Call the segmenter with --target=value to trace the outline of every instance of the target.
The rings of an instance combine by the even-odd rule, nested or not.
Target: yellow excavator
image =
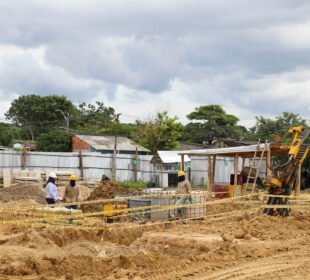
[[[288,200],[287,196],[291,195],[298,175],[299,168],[303,163],[310,151],[310,145],[303,142],[310,135],[310,130],[305,130],[305,126],[298,126],[291,128],[288,132],[288,134],[294,135],[293,141],[288,148],[288,158],[287,162],[274,168],[273,169],[272,176],[266,177],[263,183],[264,187],[268,189],[268,193],[272,195],[278,195],[278,197],[274,196],[270,196],[267,202],[268,205],[284,205],[288,204]],[[266,208],[263,213],[270,215],[276,215],[287,216],[290,210],[289,208]]]

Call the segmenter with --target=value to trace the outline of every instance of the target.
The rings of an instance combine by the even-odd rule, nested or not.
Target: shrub
[[[147,183],[140,181],[135,182],[133,181],[125,181],[121,182],[118,182],[118,184],[122,187],[127,188],[131,188],[140,189],[147,188]]]
[[[56,152],[70,152],[71,150],[71,134],[67,132],[63,131],[49,131],[51,132],[41,134],[37,139],[37,151]]]

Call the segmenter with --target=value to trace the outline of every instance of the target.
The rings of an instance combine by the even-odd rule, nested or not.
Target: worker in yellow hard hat
[[[64,193],[63,200],[63,201],[67,203],[78,202],[79,200],[79,192],[80,194],[79,188],[76,184],[77,179],[76,175],[72,174],[70,177],[70,184],[66,186]],[[76,209],[79,207],[76,205],[68,205],[70,206],[66,206],[66,208],[71,209]]]
[[[181,205],[186,204],[187,200],[191,202],[191,185],[189,181],[185,178],[185,172],[182,170],[181,169],[178,173],[177,177],[178,181],[178,185],[176,190],[176,194],[180,196],[176,196],[176,205]],[[176,217],[183,218],[185,215],[185,208],[183,207],[179,207],[181,208],[177,208],[176,215]]]

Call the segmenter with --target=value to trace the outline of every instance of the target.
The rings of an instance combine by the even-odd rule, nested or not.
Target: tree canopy
[[[4,146],[8,146],[12,145],[13,140],[16,139],[20,139],[21,137],[21,129],[11,124],[4,123],[0,123],[0,145]]]
[[[274,141],[276,135],[280,135],[281,141],[286,142],[287,132],[291,127],[295,126],[302,125],[307,127],[307,123],[306,120],[301,118],[299,114],[295,114],[290,112],[283,112],[282,115],[278,116],[273,119],[271,118],[267,118],[262,116],[256,117],[256,123],[251,129],[250,127],[248,138],[253,139],[258,139],[265,140]]]
[[[106,107],[103,102],[96,101],[96,104],[87,104],[84,102],[78,105],[77,109],[76,122],[76,127],[78,130],[89,131],[100,131],[101,129],[105,129],[109,131],[113,125],[113,120],[115,113],[114,108],[110,107]]]
[[[33,94],[31,95],[27,95],[21,96],[13,101],[9,109],[5,115],[7,119],[12,121],[15,125],[20,126],[23,128],[27,138],[33,140],[34,140],[35,136],[43,132],[47,132],[50,127],[55,127],[63,124],[64,118],[57,110],[61,110],[65,113],[69,113],[74,110],[74,106],[71,101],[64,96],[52,95],[42,97],[38,95]]]
[[[185,140],[197,143],[209,143],[216,139],[225,138],[231,138],[238,139],[246,132],[246,128],[242,127],[237,124],[239,120],[236,116],[226,113],[223,108],[219,105],[208,105],[204,106],[201,106],[195,109],[195,111],[187,115],[187,118],[192,121],[185,126],[184,131],[183,138]]]
[[[143,122],[139,121],[136,124],[136,129],[134,133],[134,138],[138,143],[152,151],[152,154],[158,150],[172,150],[176,148],[178,144],[178,138],[180,137],[181,133],[182,126],[180,122],[177,122],[177,117],[169,117],[167,112],[158,112],[155,117]]]
[[[238,124],[239,120],[236,116],[229,114],[219,105],[214,104],[201,106],[186,116],[190,122],[184,126],[179,122],[177,117],[169,117],[167,112],[160,112],[147,120],[130,124],[117,122],[114,108],[107,106],[101,101],[97,101],[93,104],[84,102],[76,105],[64,96],[55,95],[43,96],[32,94],[18,97],[14,100],[5,115],[8,120],[12,121],[12,124],[0,124],[0,144],[6,146],[11,145],[13,139],[37,140],[41,143],[37,146],[42,150],[46,150],[48,146],[53,151],[67,151],[69,146],[57,147],[58,143],[53,143],[53,147],[48,145],[48,137],[68,142],[65,133],[57,137],[61,130],[66,131],[66,122],[65,118],[69,118],[70,131],[77,133],[102,134],[116,134],[129,137],[153,152],[157,150],[168,150],[177,148],[179,140],[197,143],[203,143],[210,144],[214,140],[223,138],[255,140],[274,140],[275,135],[280,135],[282,141],[286,141],[287,131],[290,127],[297,125],[307,125],[307,121],[297,114],[289,112],[284,112],[279,116],[272,118],[261,116],[256,117],[256,124],[248,130]],[[57,131],[57,133],[50,132]]]

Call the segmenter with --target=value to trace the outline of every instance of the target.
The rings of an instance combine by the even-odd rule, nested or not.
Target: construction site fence
[[[104,175],[111,177],[113,156],[112,154],[103,154],[94,152],[72,153],[29,152],[17,151],[0,151],[0,171],[7,168],[12,170],[19,169],[38,170],[48,172],[57,170],[64,171],[70,171],[81,178],[99,180]],[[132,181],[137,180],[145,182],[154,182],[159,185],[163,185],[164,177],[180,168],[178,165],[164,165],[163,170],[161,166],[154,165],[150,162],[153,156],[149,155],[121,154],[116,154],[116,178],[120,181]],[[208,161],[206,157],[198,157],[192,156],[190,166],[190,180],[193,185],[206,185],[208,181],[207,173],[208,167]],[[230,175],[234,173],[234,158],[217,157],[216,162],[216,167],[215,182],[230,182]],[[265,163],[264,161],[259,175],[265,177]],[[242,168],[241,160],[238,167],[239,173]],[[245,164],[249,164],[248,159]],[[185,170],[188,171],[188,165]]]
[[[55,227],[93,229],[97,229],[112,230],[111,226],[91,227],[83,225],[83,219],[89,217],[108,217],[124,222],[115,224],[114,227],[122,226],[128,228],[142,226],[133,222],[144,220],[146,216],[152,213],[164,211],[171,211],[173,218],[176,214],[176,210],[181,208],[189,210],[195,208],[215,205],[219,205],[232,202],[245,204],[245,208],[243,209],[220,213],[210,214],[207,211],[201,212],[193,217],[183,217],[183,220],[187,220],[205,218],[216,218],[220,219],[240,215],[259,212],[266,208],[281,209],[285,208],[292,209],[310,209],[310,196],[298,198],[294,197],[285,197],[290,203],[286,205],[266,205],[264,199],[248,200],[254,197],[257,198],[261,197],[268,198],[269,194],[249,194],[238,197],[234,197],[214,200],[209,200],[192,204],[155,205],[104,211],[103,210],[95,212],[79,213],[57,213],[49,212],[39,213],[35,212],[36,209],[45,208],[36,206],[28,208],[24,207],[4,207],[0,208],[0,212],[9,212],[13,211],[17,214],[26,214],[26,218],[3,220],[0,221],[0,225],[17,225],[31,227]],[[119,202],[119,199],[107,199],[78,203],[81,205],[88,203],[104,203]],[[166,220],[154,222],[144,225],[147,226],[153,226],[156,224],[160,225],[171,222]],[[73,205],[68,203],[61,206]],[[251,207],[248,206],[251,202]],[[277,196],[281,198],[284,196]],[[62,226],[58,224],[64,224]]]

